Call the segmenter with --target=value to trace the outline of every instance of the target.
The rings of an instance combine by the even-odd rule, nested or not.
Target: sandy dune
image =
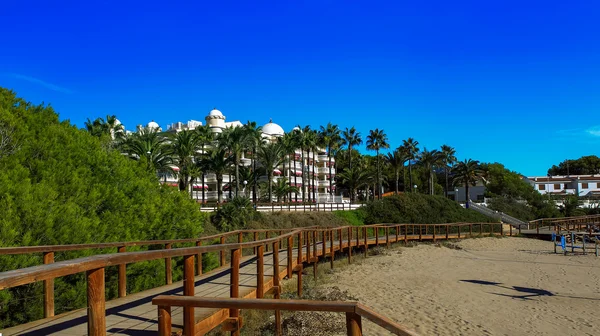
[[[551,253],[552,247],[550,242],[521,238],[479,238],[454,243],[463,250],[424,245],[408,248],[401,247],[390,251],[390,255],[370,257],[370,261],[350,266],[334,274],[330,284],[349,291],[351,295],[358,297],[362,303],[424,335],[600,335],[600,258],[592,255],[566,256]],[[370,323],[364,323],[365,335],[388,335],[386,331]]]

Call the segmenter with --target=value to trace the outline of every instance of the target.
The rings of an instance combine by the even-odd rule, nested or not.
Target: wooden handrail
[[[339,301],[288,300],[274,299],[249,299],[227,298],[215,298],[188,296],[177,296],[161,295],[156,297],[152,301],[153,305],[159,306],[159,324],[164,324],[159,327],[161,336],[170,335],[171,325],[165,325],[170,318],[166,318],[165,313],[165,307],[209,308],[232,309],[230,308],[243,309],[270,310],[303,311],[321,311],[345,313],[353,313],[366,318],[378,325],[397,335],[410,336],[417,336],[415,332],[375,312],[371,309],[357,302]],[[359,333],[348,333],[348,335],[362,335],[362,330],[357,330]]]

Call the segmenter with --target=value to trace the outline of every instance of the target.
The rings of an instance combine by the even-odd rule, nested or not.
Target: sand
[[[431,245],[419,245],[415,247],[401,247],[389,250],[389,255],[372,256],[361,262],[362,256],[354,264],[334,273],[327,286],[336,286],[358,298],[361,303],[423,335],[600,335],[600,258],[593,255],[571,255],[553,254],[552,243],[539,240],[512,237],[508,238],[480,238],[454,242],[461,250]],[[364,335],[389,335],[387,331],[371,323],[364,322]]]

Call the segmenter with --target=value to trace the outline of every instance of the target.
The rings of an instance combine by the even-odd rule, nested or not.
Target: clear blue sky
[[[287,131],[297,124],[317,126],[332,122],[343,128],[355,125],[365,137],[370,129],[384,128],[393,148],[411,136],[430,150],[446,143],[456,148],[460,159],[471,158],[483,161],[497,161],[526,175],[545,175],[548,167],[567,158],[600,153],[600,3],[596,1],[314,1],[199,1],[187,4],[177,1],[144,2],[118,1],[5,1],[0,12],[0,86],[11,88],[33,103],[49,102],[62,117],[82,127],[85,120],[114,113],[129,129],[153,119],[163,126],[176,121],[201,120],[215,106],[231,120],[266,122],[271,118]]]

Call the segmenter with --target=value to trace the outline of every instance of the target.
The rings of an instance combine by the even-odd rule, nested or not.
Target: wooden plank
[[[159,336],[171,336],[172,325],[171,318],[171,306],[158,306],[158,332]]]
[[[196,258],[196,275],[201,275],[203,271],[203,253],[197,253]],[[202,245],[202,243],[203,242],[199,241],[194,244],[198,247]]]
[[[240,267],[241,249],[236,249],[232,251],[231,258],[230,289],[230,298],[239,298],[239,283]],[[229,307],[229,316],[233,318],[239,317],[239,309],[235,307]],[[240,330],[239,329],[231,331],[232,336],[240,336]]]
[[[286,310],[293,311],[320,311],[343,312],[355,312],[357,304],[356,302],[338,301],[289,300],[279,299],[250,299],[220,298],[194,297],[159,295],[152,300],[152,305],[165,305],[181,307],[190,306],[195,307],[218,308],[225,308],[236,307],[240,309]]]
[[[263,298],[264,296],[264,245],[263,247],[262,245],[257,247],[258,251],[257,258],[257,292],[256,297],[259,298]]]
[[[126,295],[126,264],[120,264],[118,267],[118,297],[125,297]],[[119,247],[118,248],[118,253],[122,253],[126,252],[126,248],[125,246],[121,246]]]
[[[172,284],[172,268],[171,257],[166,257],[165,260],[165,281],[167,285]],[[169,242],[168,244],[165,244],[165,249],[171,249],[171,245],[172,246]]]
[[[356,313],[361,316],[366,318],[372,322],[382,327],[396,335],[407,336],[416,336],[418,335],[407,328],[397,323],[392,321],[386,317],[378,314],[369,308],[360,304],[357,304],[356,309]]]

